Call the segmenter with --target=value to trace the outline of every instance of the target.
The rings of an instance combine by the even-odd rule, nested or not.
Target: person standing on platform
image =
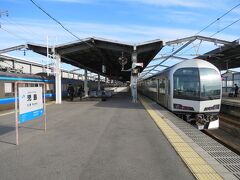
[[[67,90],[68,93],[71,101],[73,101],[74,95],[74,88],[72,84],[69,84],[69,86]]]
[[[84,91],[81,85],[78,90],[78,94],[80,98],[81,101],[83,96]]]
[[[234,97],[237,97],[238,95],[239,88],[237,84],[235,84],[235,92]]]

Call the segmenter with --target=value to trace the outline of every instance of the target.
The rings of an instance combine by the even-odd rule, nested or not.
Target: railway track
[[[235,117],[229,115],[221,114],[220,115],[220,120],[232,125],[236,127],[240,128],[240,120],[239,120]]]
[[[220,126],[218,129],[212,130],[204,130],[203,132],[216,140],[233,151],[240,155],[240,121],[236,120],[238,119],[231,116],[225,114],[221,114],[220,117]]]

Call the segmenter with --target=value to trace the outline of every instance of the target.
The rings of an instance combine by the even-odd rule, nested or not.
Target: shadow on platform
[[[15,127],[11,126],[0,125],[0,135],[3,135],[10,132],[15,130]]]
[[[107,98],[106,101],[100,101],[95,105],[96,107],[111,108],[115,108],[132,109],[144,109],[140,102],[136,103],[134,103],[132,102],[130,93],[118,93],[116,94],[110,98]]]

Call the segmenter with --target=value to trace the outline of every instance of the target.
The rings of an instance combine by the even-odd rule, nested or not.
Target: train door
[[[170,83],[169,85],[169,80],[167,77],[165,80],[165,96],[164,103],[167,108],[168,106],[169,102],[168,104],[169,98],[169,90],[170,88],[169,87]]]
[[[165,103],[165,81],[164,77],[160,77],[158,83],[158,92],[159,96],[158,94],[158,100],[159,104],[164,105],[162,106],[166,106]]]
[[[157,79],[157,102],[159,102],[159,79]]]

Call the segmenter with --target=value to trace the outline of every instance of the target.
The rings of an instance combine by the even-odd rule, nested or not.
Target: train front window
[[[200,98],[200,85],[199,76],[199,72],[198,68],[181,68],[183,69],[178,69],[174,74],[174,93],[173,97],[175,98],[182,99],[195,100],[199,100]]]
[[[207,68],[181,68],[183,69],[178,69],[174,74],[174,88],[173,97],[178,99],[197,100],[197,101],[204,100],[202,101],[207,100],[220,99],[221,91],[221,82],[220,77],[217,71],[213,69]]]
[[[218,72],[213,69],[205,68],[201,68],[200,71],[200,75],[201,93],[201,100],[205,100],[220,99],[221,89],[221,82],[219,78],[220,78]]]

